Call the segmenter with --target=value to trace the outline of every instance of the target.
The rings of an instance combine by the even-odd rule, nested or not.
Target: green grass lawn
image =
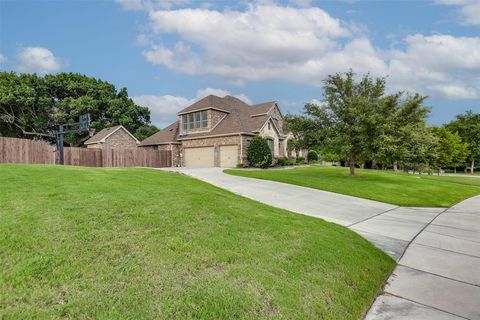
[[[280,170],[224,170],[229,174],[247,177],[270,180],[319,189],[404,206],[439,207],[449,207],[462,200],[480,193],[480,179],[460,177],[417,175],[385,171],[356,169],[356,177],[349,176],[349,169],[340,167],[312,166],[308,167]]]
[[[197,180],[176,174],[146,169],[111,169],[29,165],[0,165],[1,192],[0,197],[0,319],[154,319],[359,319],[394,266],[394,261],[355,233],[343,227],[317,219],[270,207],[233,194]]]

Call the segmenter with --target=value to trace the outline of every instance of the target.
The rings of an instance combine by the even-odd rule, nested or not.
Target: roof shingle
[[[176,142],[183,139],[201,138],[207,136],[235,134],[243,133],[246,134],[253,134],[259,131],[270,117],[267,113],[275,105],[275,101],[250,106],[241,100],[232,96],[228,95],[222,98],[213,95],[209,95],[186,108],[180,111],[177,115],[208,109],[215,109],[225,112],[226,116],[211,130],[197,133],[191,132],[183,136],[180,134],[178,121],[170,125],[166,128],[146,139],[141,144],[141,146],[154,145]]]

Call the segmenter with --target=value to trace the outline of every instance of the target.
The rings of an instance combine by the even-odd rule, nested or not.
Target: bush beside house
[[[259,136],[255,136],[251,141],[247,153],[247,157],[249,162],[251,166],[259,168],[265,168],[269,167],[272,163],[272,153],[268,145],[267,140]]]

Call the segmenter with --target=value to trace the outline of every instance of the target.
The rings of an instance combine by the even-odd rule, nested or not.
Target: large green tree
[[[62,73],[40,77],[35,74],[17,74],[13,72],[0,72],[0,135],[19,137],[32,137],[44,134],[51,134],[59,124],[77,122],[80,115],[87,113],[91,113],[92,127],[98,131],[106,127],[122,124],[134,134],[141,128],[150,125],[150,112],[148,108],[136,105],[129,96],[125,87],[117,91],[114,85],[104,81],[76,73]],[[88,137],[74,134],[66,137],[66,142],[72,145],[79,145]]]
[[[304,113],[301,117],[310,124],[307,128],[313,128],[314,132],[310,132],[310,137],[315,137],[321,140],[321,144],[342,158],[348,160],[351,175],[355,175],[355,164],[371,156],[373,149],[373,139],[378,133],[379,122],[383,116],[378,112],[385,90],[385,80],[381,78],[373,79],[367,74],[357,81],[353,70],[348,72],[329,75],[324,81],[324,101],[323,105],[307,104],[304,109]]]
[[[447,124],[447,128],[453,132],[457,132],[461,138],[463,142],[468,143],[468,157],[471,173],[473,174],[476,161],[480,159],[480,113],[473,113],[472,111],[468,111],[463,114],[457,115],[455,120]]]

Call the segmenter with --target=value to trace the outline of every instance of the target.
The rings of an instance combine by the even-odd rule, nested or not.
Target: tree
[[[455,120],[446,125],[449,130],[453,132],[457,132],[461,138],[463,142],[469,144],[467,149],[468,153],[467,159],[469,160],[471,173],[473,174],[476,160],[480,159],[480,114],[468,111],[464,114],[457,115]]]
[[[355,80],[355,74],[351,70],[343,74],[339,73],[328,76],[324,81],[324,105],[306,104],[304,110],[304,117],[313,121],[320,132],[320,136],[324,138],[323,144],[344,159],[348,159],[350,168],[350,174],[355,176],[355,164],[371,155],[373,150],[373,139],[376,135],[382,115],[378,113],[379,108],[385,89],[385,80],[381,78],[373,79],[368,75],[364,75],[359,82]]]
[[[123,88],[119,91],[110,83],[83,75],[72,73],[62,73],[40,77],[35,74],[17,74],[13,72],[0,72],[0,135],[19,137],[32,137],[31,132],[37,135],[52,133],[61,123],[77,122],[80,115],[90,112],[92,120],[92,127],[98,131],[106,127],[122,124],[130,131],[135,132],[139,127],[150,124],[150,111],[145,107],[138,106],[128,96],[127,90]],[[87,138],[86,135],[67,135],[65,141],[72,145],[77,145]]]
[[[159,129],[154,125],[142,125],[136,130],[134,134],[136,138],[140,141],[141,141],[149,137],[159,131]]]
[[[457,166],[459,162],[460,163],[464,162],[466,158],[466,154],[467,144],[463,143],[457,132],[453,133],[449,131],[446,127],[442,127],[438,128],[433,128],[433,132],[438,139],[438,143],[436,149],[436,158],[435,165],[438,170],[439,175],[442,168],[451,167]]]
[[[402,160],[402,164],[406,170],[410,169],[414,172],[422,172],[426,168],[430,171],[431,166],[435,164],[437,156],[437,150],[438,140],[433,133],[431,128],[427,127],[425,123],[421,123],[411,127],[411,133],[409,136],[408,140],[404,141],[405,147],[408,151],[404,156]]]
[[[266,139],[259,136],[255,136],[250,142],[247,151],[247,158],[250,164],[255,167],[261,168],[265,168],[269,167],[272,163],[272,152],[269,147]]]
[[[380,105],[380,113],[385,115],[385,120],[380,122],[379,134],[374,140],[375,148],[373,159],[379,162],[391,166],[396,173],[398,168],[398,164],[404,162],[405,158],[413,151],[408,148],[412,145],[412,140],[421,139],[421,136],[417,136],[415,131],[419,128],[424,131],[424,127],[430,108],[423,106],[423,103],[426,98],[417,94],[403,98],[403,93],[398,93],[386,97]],[[427,135],[426,139],[430,139]]]

